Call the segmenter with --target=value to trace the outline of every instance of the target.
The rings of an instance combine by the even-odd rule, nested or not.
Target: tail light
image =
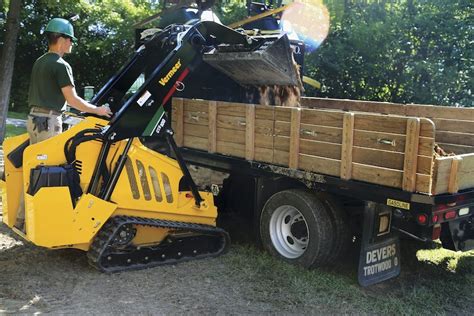
[[[432,217],[432,221],[434,224],[438,223],[439,219],[439,215],[438,214],[434,214]]]
[[[423,214],[418,214],[416,218],[417,222],[421,225],[425,225],[427,223],[427,219],[428,219],[427,215]]]
[[[456,217],[456,211],[454,210],[450,211],[449,211],[444,214],[444,218],[447,220],[452,219]]]

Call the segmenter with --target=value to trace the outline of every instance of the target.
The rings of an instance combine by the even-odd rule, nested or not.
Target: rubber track
[[[230,243],[230,237],[226,231],[217,227],[206,225],[146,218],[125,216],[116,216],[107,221],[95,237],[87,254],[90,264],[97,269],[103,272],[112,273],[129,270],[137,270],[167,264],[174,264],[180,262],[210,257],[216,257],[226,252]],[[105,266],[102,263],[105,258],[113,256],[116,250],[111,244],[114,237],[121,227],[127,224],[139,225],[170,229],[176,232],[186,232],[199,233],[193,238],[199,238],[199,235],[214,239],[219,243],[219,248],[215,251],[204,253],[187,255],[183,255],[178,258],[171,258],[164,260],[152,261],[146,263],[135,261],[136,254],[143,250],[136,248],[133,250],[127,249],[127,256],[131,258],[127,265]],[[166,242],[167,250],[174,245],[172,240],[165,238],[156,248],[158,253],[160,251],[159,246]],[[152,247],[144,247],[148,252],[155,251]],[[181,246],[183,245],[182,240],[178,240]]]

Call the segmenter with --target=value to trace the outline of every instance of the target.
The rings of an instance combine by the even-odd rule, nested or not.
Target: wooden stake
[[[402,189],[406,191],[412,192],[415,190],[416,186],[417,161],[420,132],[420,118],[409,118],[407,121],[406,134],[405,153]]]
[[[460,166],[462,162],[462,157],[458,156],[454,156],[451,164],[451,168],[449,177],[448,188],[448,193],[452,193],[450,194],[457,193],[459,190],[459,174]]]
[[[292,108],[291,113],[291,126],[290,139],[289,162],[289,168],[298,169],[299,163],[299,158],[300,136],[301,108]]]
[[[255,105],[251,104],[248,104],[246,110],[246,134],[245,147],[246,151],[245,154],[245,158],[248,160],[254,160],[255,158]]]
[[[209,101],[208,116],[208,121],[209,125],[208,126],[209,130],[208,139],[208,152],[210,153],[214,153],[216,152],[217,142],[217,131],[216,133],[217,127],[217,102],[215,101]]]
[[[349,112],[344,114],[343,123],[343,132],[341,152],[341,166],[340,175],[342,179],[348,180],[352,178],[352,161],[353,157],[352,156],[354,136],[354,122],[355,120],[354,113]]]
[[[176,116],[175,121],[176,119],[176,126],[174,132],[174,138],[177,145],[177,146],[182,147],[184,143],[184,99],[180,98],[173,98],[173,106],[175,106],[176,110],[175,112]]]

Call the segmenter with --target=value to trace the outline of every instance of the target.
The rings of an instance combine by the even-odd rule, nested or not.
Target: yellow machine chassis
[[[7,159],[8,154],[28,139],[27,134],[6,139],[3,144],[5,159],[5,183],[3,183],[3,222],[12,229],[17,220],[19,206],[23,197],[25,208],[25,232],[15,231],[36,245],[51,248],[74,248],[88,250],[94,237],[109,218],[121,215],[193,223],[215,226],[216,222],[217,210],[213,202],[212,193],[200,192],[203,201],[198,208],[190,192],[179,192],[179,185],[183,175],[176,161],[145,147],[138,139],[134,140],[128,154],[128,159],[109,201],[105,201],[91,194],[83,194],[76,203],[72,201],[68,187],[43,187],[34,195],[28,194],[31,170],[38,166],[57,166],[65,164],[64,146],[66,141],[82,130],[104,126],[106,122],[96,118],[89,117],[60,135],[36,144],[29,145],[23,152],[23,165],[18,169]],[[76,153],[76,165],[80,175],[80,186],[85,193],[92,178],[101,147],[101,141],[89,141],[79,144]],[[139,226],[133,242],[135,245],[159,243],[168,233],[167,229],[144,227]],[[124,148],[126,140],[113,144],[106,160],[109,170],[113,168]]]

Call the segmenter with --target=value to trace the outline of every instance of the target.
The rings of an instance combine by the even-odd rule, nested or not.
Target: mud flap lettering
[[[367,286],[373,284],[398,276],[400,272],[400,258],[399,251],[400,249],[398,237],[391,237],[381,242],[365,245],[361,251],[359,262],[359,269],[358,273],[359,283],[363,286]]]
[[[359,284],[363,286],[368,286],[400,275],[400,247],[398,235],[392,232],[381,237],[377,236],[380,229],[380,215],[386,216],[387,211],[392,211],[387,206],[370,202],[367,202],[364,213],[364,227],[359,262],[358,276]]]

